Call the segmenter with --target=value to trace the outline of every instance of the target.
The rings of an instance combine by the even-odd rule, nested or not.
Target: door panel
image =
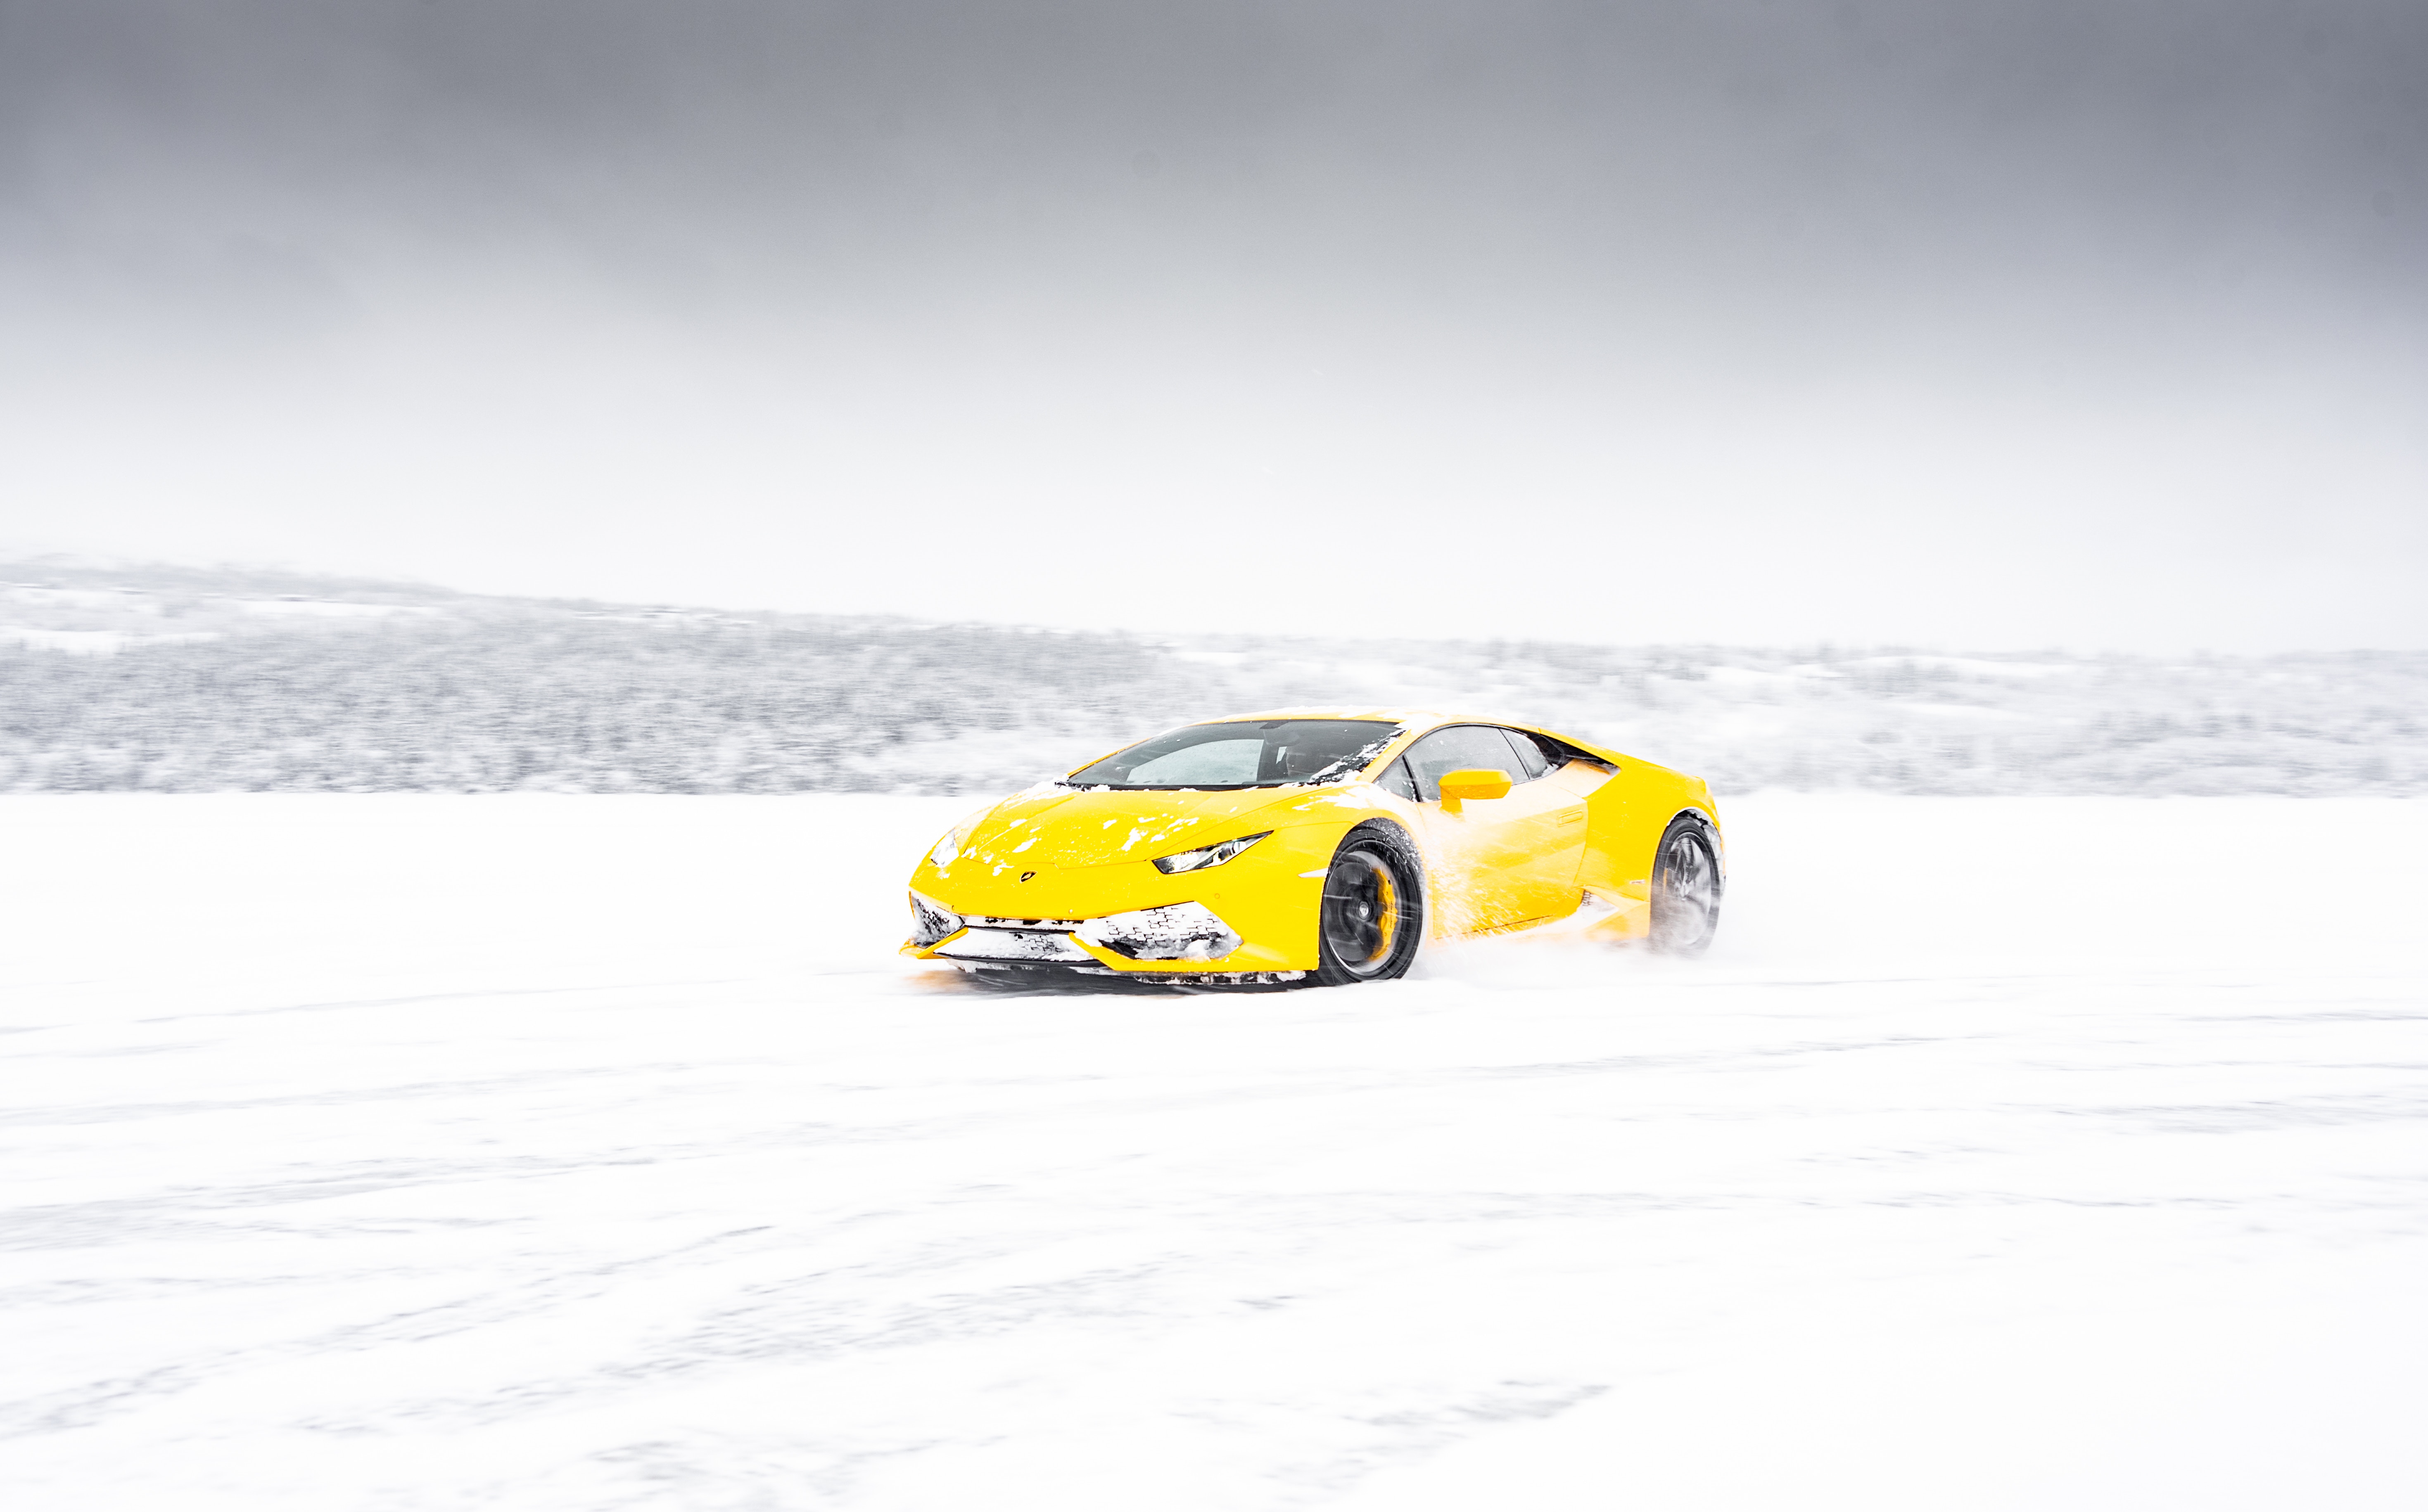
[[[1582,896],[1578,879],[1588,826],[1583,794],[1551,770],[1546,755],[1522,732],[1501,731],[1517,749],[1518,756],[1535,776],[1512,791],[1508,801],[1522,810],[1511,820],[1518,854],[1512,859],[1513,887],[1522,904],[1521,919],[1562,918],[1577,909]]]
[[[1576,877],[1587,829],[1583,792],[1556,773],[1528,781],[1529,771],[1542,772],[1544,761],[1527,762],[1500,727],[1464,724],[1435,731],[1411,746],[1406,758],[1417,782],[1427,841],[1436,859],[1434,886],[1436,915],[1448,934],[1468,933],[1568,914],[1580,901]],[[1438,782],[1443,772],[1468,768],[1505,771],[1514,784],[1506,798],[1468,801],[1453,814],[1440,801]]]

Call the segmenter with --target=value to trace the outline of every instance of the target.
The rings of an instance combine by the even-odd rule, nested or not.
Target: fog
[[[2428,688],[2428,8],[2413,1],[1425,0],[0,0],[0,1506],[71,1509],[1339,1508],[2412,1509],[2424,1504],[2421,1146]],[[1514,744],[1505,798],[1411,804],[1360,784],[1252,795],[1176,856],[1140,815],[1108,865],[1116,816],[1032,788],[1173,723],[1297,706],[1542,727],[1584,762]],[[919,861],[1017,787],[1041,850],[1002,894]],[[1152,919],[1197,920],[1136,956],[1078,944]],[[1475,888],[1510,900],[1485,937],[1452,931]]]
[[[1302,5],[225,4],[15,3],[0,11],[0,547],[425,576],[479,590],[1142,628],[2184,650],[2428,645],[2428,14],[2400,4]]]

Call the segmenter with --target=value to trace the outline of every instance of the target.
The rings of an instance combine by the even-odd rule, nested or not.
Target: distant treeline
[[[0,789],[502,790],[530,788],[661,792],[777,792],[950,787],[946,774],[905,765],[905,754],[976,731],[1114,725],[1153,716],[1137,696],[1155,653],[1122,638],[874,624],[776,627],[751,624],[634,624],[506,620],[398,624],[168,644],[135,644],[109,656],[32,647],[0,649]]]
[[[2428,794],[2428,654],[2359,652],[2258,658],[1950,657],[1876,649],[1628,648],[1550,643],[1346,642],[1246,636],[1185,641],[863,618],[721,614],[475,597],[405,586],[251,577],[28,575],[0,565],[0,790],[563,790],[658,792],[997,791],[1080,763],[1125,740],[1187,719],[1300,705],[1439,707],[1529,721],[1710,776],[1723,792],[1775,787],[1956,794]]]

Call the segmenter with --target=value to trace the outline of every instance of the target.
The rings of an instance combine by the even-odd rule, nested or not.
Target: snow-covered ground
[[[1735,884],[1718,948],[1682,965],[1524,937],[1435,954],[1405,984],[1266,996],[989,996],[896,961],[901,876],[966,800],[98,795],[0,798],[0,1505],[17,1508],[551,1508],[1555,1509],[2417,1508],[2428,1503],[2428,802],[1761,797],[1730,805]]]

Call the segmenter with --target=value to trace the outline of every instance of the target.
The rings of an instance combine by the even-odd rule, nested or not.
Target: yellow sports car
[[[1582,915],[1593,934],[1683,953],[1702,950],[1714,932],[1724,881],[1724,848],[1714,801],[1702,780],[1537,728],[1405,710],[1295,711],[1188,724],[1126,748],[970,815],[935,844],[910,879],[913,932],[903,951],[1001,979],[1072,973],[1180,984],[1347,984],[1402,976],[1423,940],[1526,929]]]

